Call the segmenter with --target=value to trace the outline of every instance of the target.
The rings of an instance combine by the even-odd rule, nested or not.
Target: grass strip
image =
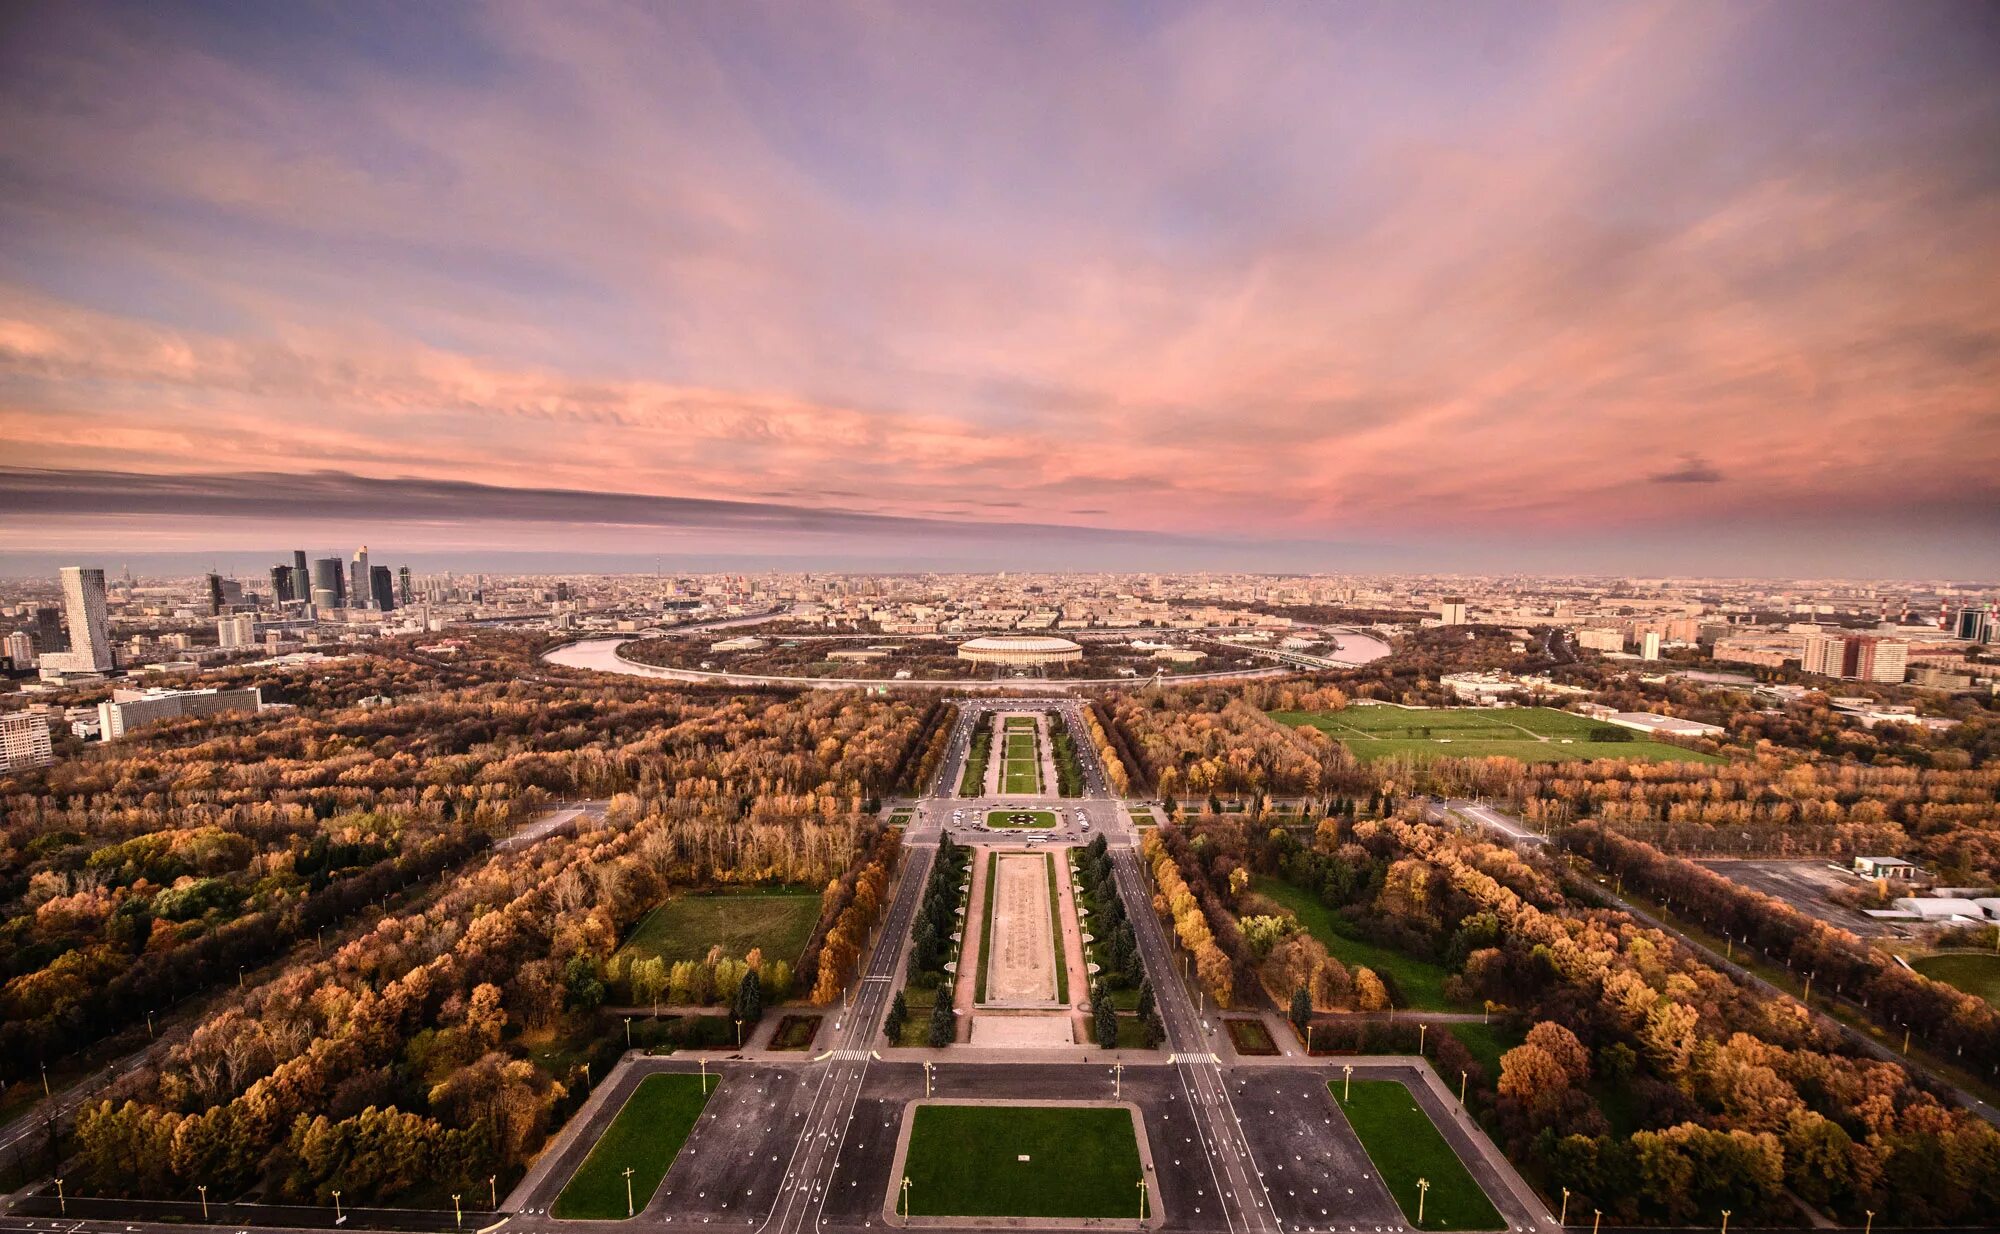
[[[643,1212],[696,1123],[710,1094],[720,1085],[719,1077],[709,1077],[705,1087],[700,1075],[673,1073],[649,1075],[636,1087],[621,1110],[561,1192],[551,1210],[553,1216],[565,1219],[625,1220],[628,1214],[625,1169],[632,1169],[630,1198],[634,1209]]]
[[[1056,867],[1053,854],[1044,854],[1048,879],[1052,932],[1052,943],[1055,951],[1056,971],[1057,1001],[1067,1006],[1069,997],[1068,992],[1066,953],[1063,940],[1059,909],[1059,898]]]
[[[994,894],[997,854],[990,851],[984,886],[982,926],[975,984],[975,1003],[984,1003],[986,992],[988,955],[992,933],[994,912]]]
[[[1392,1080],[1353,1082],[1348,1100],[1342,1100],[1343,1081],[1329,1081],[1330,1091],[1407,1220],[1420,1229],[1445,1231],[1502,1229],[1506,1223],[1404,1083]],[[1418,1222],[1420,1179],[1430,1184],[1422,1204],[1423,1220]]]

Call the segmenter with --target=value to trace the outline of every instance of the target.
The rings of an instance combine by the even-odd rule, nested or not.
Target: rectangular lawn
[[[640,1082],[614,1120],[559,1195],[551,1211],[557,1218],[623,1220],[627,1217],[624,1169],[633,1168],[631,1193],[635,1210],[643,1211],[697,1121],[707,1100],[721,1080],[710,1076],[705,1095],[699,1074],[653,1074]]]
[[[1052,811],[990,811],[986,818],[986,827],[998,829],[1052,829],[1058,825],[1058,819]]]
[[[1135,1218],[1141,1169],[1132,1113],[1123,1107],[987,1106],[931,1104],[917,1106],[904,1173],[912,1181],[908,1207],[913,1216],[1084,1218]]]
[[[1327,1086],[1407,1219],[1423,1230],[1484,1230],[1505,1228],[1505,1222],[1425,1112],[1415,1102],[1407,1088],[1398,1081],[1358,1081],[1351,1084],[1351,1099],[1342,1102],[1343,1081],[1333,1080]],[[1419,1178],[1429,1180],[1423,1222],[1417,1223]]]
[[[711,947],[720,943],[726,956],[740,959],[753,948],[761,948],[767,960],[797,961],[818,918],[821,906],[819,894],[809,891],[762,891],[680,896],[661,905],[641,921],[620,949],[632,957],[658,956],[670,962],[704,958]]]
[[[1406,753],[1426,757],[1482,757],[1499,755],[1525,762],[1550,762],[1604,758],[1624,758],[1653,761],[1721,762],[1714,756],[1638,736],[1629,741],[1592,741],[1588,735],[1605,723],[1559,709],[1539,707],[1486,709],[1462,708],[1408,709],[1392,707],[1353,707],[1334,712],[1272,711],[1271,718],[1286,725],[1316,727],[1344,743],[1359,759],[1370,760]]]

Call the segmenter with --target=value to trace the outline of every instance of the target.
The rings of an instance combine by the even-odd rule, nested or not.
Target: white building
[[[997,635],[972,639],[959,645],[957,652],[959,658],[973,662],[1003,665],[1031,666],[1074,662],[1082,658],[1082,646],[1060,636]]]
[[[48,713],[38,708],[31,710],[11,711],[0,715],[0,774],[49,765],[53,759]]]
[[[210,689],[180,691],[160,689],[114,691],[114,699],[99,704],[99,725],[103,741],[115,740],[140,726],[169,719],[191,716],[205,716],[234,711],[258,711],[262,710],[261,691],[254,687],[241,689]]]
[[[1879,878],[1913,881],[1923,872],[1915,863],[1897,857],[1861,855],[1853,859],[1853,869],[1861,877],[1874,879]]]
[[[16,670],[22,670],[36,667],[37,661],[32,637],[24,631],[14,631],[9,634],[5,641],[4,653],[13,663]]]
[[[1574,638],[1579,648],[1604,652],[1613,652],[1623,650],[1625,639],[1622,631],[1615,629],[1593,628],[1576,631]]]
[[[255,646],[257,639],[257,621],[255,615],[248,613],[222,617],[218,622],[218,645],[225,649]]]
[[[1649,661],[1659,660],[1659,656],[1661,640],[1660,635],[1657,631],[1648,631],[1643,636],[1642,642],[1641,659]]]
[[[39,665],[45,677],[60,677],[67,673],[107,673],[115,667],[115,658],[110,640],[105,580],[102,568],[62,567],[61,572],[71,651],[46,653],[40,657]]]
[[[1445,597],[1440,604],[1440,624],[1447,626],[1458,626],[1467,624],[1467,607],[1463,597]]]
[[[1959,897],[1930,896],[1926,897],[1901,897],[1892,902],[1892,908],[1911,913],[1926,922],[1966,921],[1984,921],[1989,918],[1979,904],[1973,900]]]

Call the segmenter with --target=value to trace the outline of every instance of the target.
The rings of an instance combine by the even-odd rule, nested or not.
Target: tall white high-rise
[[[37,659],[33,641],[30,635],[24,631],[13,631],[5,639],[5,654],[12,660],[17,671],[36,667]]]
[[[368,551],[366,544],[360,546],[354,555],[350,567],[349,598],[348,603],[351,608],[370,609],[377,607],[374,601]]]
[[[102,569],[70,566],[60,569],[69,632],[70,651],[46,654],[40,657],[40,666],[45,673],[104,673],[115,668],[115,658],[109,634],[105,577]]]

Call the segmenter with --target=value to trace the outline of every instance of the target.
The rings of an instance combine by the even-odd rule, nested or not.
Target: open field
[[[639,1083],[619,1113],[559,1195],[551,1211],[554,1216],[567,1219],[623,1219],[627,1216],[624,1168],[632,1168],[631,1191],[634,1207],[643,1211],[720,1081],[712,1076],[706,1083],[707,1094],[699,1074],[654,1074]]]
[[[1002,810],[988,812],[985,825],[990,828],[1005,829],[1051,829],[1057,826],[1059,821],[1055,813],[1050,811],[1019,811]]]
[[[1391,1194],[1413,1225],[1426,1230],[1484,1230],[1505,1228],[1505,1222],[1427,1115],[1418,1107],[1403,1084],[1394,1080],[1354,1081],[1349,1100],[1342,1101],[1343,1081],[1334,1080],[1328,1086]],[[1423,1201],[1423,1220],[1418,1223],[1419,1179],[1428,1180],[1429,1190]]]
[[[1996,1006],[2000,1006],[2000,955],[1981,953],[1946,953],[1911,960],[1911,966],[1924,975],[1974,995]]]
[[[1450,972],[1438,963],[1347,935],[1343,931],[1350,928],[1309,892],[1285,880],[1267,876],[1254,877],[1251,889],[1292,913],[1304,929],[1328,948],[1329,953],[1351,969],[1363,965],[1392,981],[1398,1006],[1418,1010],[1452,1010],[1442,988]]]
[[[1392,707],[1352,707],[1335,712],[1272,711],[1271,718],[1286,725],[1315,727],[1345,744],[1359,759],[1370,760],[1408,753],[1422,757],[1508,757],[1527,762],[1550,762],[1576,759],[1619,758],[1659,761],[1722,762],[1718,758],[1633,734],[1633,740],[1591,740],[1594,731],[1614,727],[1578,714],[1547,708],[1444,708],[1416,710]]]
[[[1096,1218],[1137,1216],[1141,1167],[1131,1111],[1122,1107],[926,1105],[916,1108],[904,1174],[910,1179],[909,1210],[913,1216]]]
[[[759,891],[678,897],[663,904],[642,919],[620,949],[631,958],[657,956],[669,962],[704,958],[712,946],[721,945],[726,955],[739,958],[754,948],[761,948],[767,959],[797,960],[821,912],[819,894],[808,891]]]

